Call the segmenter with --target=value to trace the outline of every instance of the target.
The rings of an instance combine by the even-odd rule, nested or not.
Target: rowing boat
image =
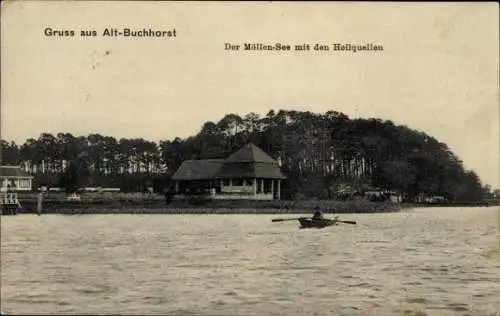
[[[298,220],[301,225],[300,228],[324,228],[330,226],[338,225],[338,223],[343,223],[347,224],[356,225],[356,221],[339,220],[337,215],[334,219],[314,218],[301,217],[297,218],[284,218],[272,219],[272,222],[281,222]]]
[[[338,225],[338,224],[337,220],[323,219],[311,219],[307,218],[303,217],[305,218],[298,218],[299,223],[300,221],[301,227],[299,228],[324,228],[329,226]]]

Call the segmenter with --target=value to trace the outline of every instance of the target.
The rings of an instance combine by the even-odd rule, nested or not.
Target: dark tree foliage
[[[79,173],[78,166],[74,164],[70,164],[62,173],[59,180],[59,187],[64,188],[66,192],[71,193],[77,192],[79,185]]]
[[[448,201],[477,201],[494,194],[484,188],[475,172],[465,170],[460,159],[451,152],[447,145],[424,133],[380,119],[350,119],[343,113],[332,111],[321,114],[296,111],[272,110],[263,117],[251,112],[242,117],[232,113],[225,116],[218,122],[205,122],[195,136],[184,139],[163,140],[157,143],[140,138],[134,139],[118,139],[97,134],[85,136],[74,136],[68,133],[49,134],[44,132],[36,139],[30,138],[21,146],[1,140],[3,164],[21,165],[34,175],[38,185],[61,186],[70,191],[83,186],[118,187],[125,191],[147,191],[150,186],[157,192],[169,191],[171,184],[169,178],[185,159],[224,158],[248,142],[253,142],[282,163],[282,169],[289,179],[283,184],[284,198],[310,197],[333,199],[345,199],[374,188],[398,192],[411,202],[424,196],[443,195]]]

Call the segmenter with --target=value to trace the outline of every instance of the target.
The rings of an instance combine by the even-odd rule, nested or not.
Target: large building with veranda
[[[279,200],[281,196],[282,181],[287,179],[282,173],[278,162],[253,143],[249,143],[225,159],[212,159],[190,160],[184,161],[171,178],[175,183],[175,199],[185,199],[194,196],[204,196],[211,199],[229,200],[234,199],[265,200]]]

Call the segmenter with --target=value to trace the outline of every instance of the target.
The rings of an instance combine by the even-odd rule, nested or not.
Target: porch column
[[[218,180],[220,181],[220,190],[222,193],[223,189],[223,179]]]
[[[272,197],[274,200],[274,180],[271,180],[271,191]]]
[[[253,193],[255,197],[257,194],[257,179],[255,178],[253,178]]]
[[[281,190],[280,185],[281,180],[277,180],[277,199],[280,200],[280,188]]]
[[[261,179],[260,186],[260,190],[261,194],[264,194],[264,179]]]
[[[232,179],[229,179],[229,191],[232,191]]]
[[[175,183],[175,193],[178,193],[179,191],[179,184],[177,180]]]

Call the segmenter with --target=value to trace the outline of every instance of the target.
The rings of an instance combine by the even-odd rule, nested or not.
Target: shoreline
[[[309,201],[292,202],[274,201],[243,201],[214,201],[214,203],[207,203],[202,205],[190,204],[186,202],[175,201],[169,204],[163,202],[153,201],[136,202],[124,201],[116,201],[82,202],[78,203],[62,201],[56,201],[44,202],[42,208],[42,214],[296,214],[311,213],[317,210],[320,210],[325,213],[365,213],[388,212],[396,212],[413,206],[392,203],[366,202],[361,203],[351,202],[317,203]],[[37,207],[36,202],[21,202],[22,208],[21,213],[37,213]]]
[[[255,200],[214,200],[201,203],[190,203],[186,201],[173,201],[167,205],[163,199],[155,198],[143,198],[139,199],[89,199],[75,202],[58,199],[43,200],[41,214],[307,214],[319,210],[325,213],[336,214],[381,213],[399,212],[406,209],[428,207],[474,207],[499,205],[495,203],[491,204],[469,203],[441,205],[437,204],[400,203],[386,202],[377,202],[362,200],[339,201],[319,200],[300,200],[296,201],[286,200],[259,201]],[[17,214],[37,214],[37,201],[33,199],[20,199],[22,208]]]

